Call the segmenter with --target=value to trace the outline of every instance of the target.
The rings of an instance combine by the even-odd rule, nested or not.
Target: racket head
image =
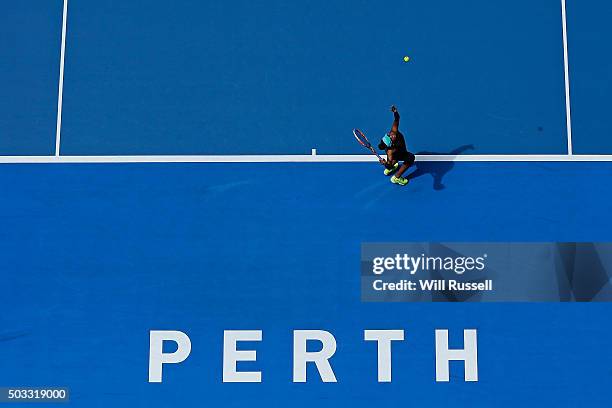
[[[371,144],[365,135],[361,130],[357,129],[353,129],[353,133],[357,141],[363,146],[367,148],[371,148]]]

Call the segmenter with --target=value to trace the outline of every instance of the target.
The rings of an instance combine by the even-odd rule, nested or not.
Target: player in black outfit
[[[391,130],[382,138],[378,146],[382,150],[386,151],[387,159],[382,159],[381,163],[385,165],[384,175],[388,175],[393,174],[391,178],[392,183],[403,186],[408,183],[408,179],[402,177],[403,173],[415,162],[415,155],[407,150],[403,134],[399,130],[399,124],[400,116],[395,106],[391,106],[391,110],[394,115],[394,119]],[[400,168],[399,161],[404,161]]]

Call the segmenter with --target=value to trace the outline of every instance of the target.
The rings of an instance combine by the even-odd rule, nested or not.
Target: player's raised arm
[[[394,116],[394,120],[392,125],[391,132],[395,133],[398,132],[400,116],[396,107],[393,105],[391,106],[391,111],[393,112]]]

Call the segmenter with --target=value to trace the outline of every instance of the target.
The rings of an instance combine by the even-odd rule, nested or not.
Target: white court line
[[[371,155],[314,155],[309,155],[157,155],[85,156],[0,156],[0,164],[13,163],[158,163],[257,163],[324,162],[377,162],[377,158]],[[416,155],[417,161],[467,162],[612,162],[612,155],[563,155]]]
[[[56,129],[55,157],[59,157],[60,153],[61,131],[63,96],[64,70],[66,37],[67,21],[67,16],[68,0],[64,0],[63,7],[63,13],[61,42],[60,61],[59,83],[58,88],[57,118]]]
[[[567,29],[566,6],[566,0],[561,0],[562,14],[563,45],[564,53],[564,65],[565,87],[566,115],[567,137],[567,145],[568,155],[573,155],[572,136],[571,111],[570,94],[569,65],[568,48]]]

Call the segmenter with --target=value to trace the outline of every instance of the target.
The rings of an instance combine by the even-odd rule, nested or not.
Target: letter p
[[[189,338],[185,333],[178,331],[150,330],[150,337],[149,372],[149,382],[162,382],[162,370],[163,364],[175,364],[183,362],[189,355],[191,351],[191,342]],[[164,341],[174,341],[177,345],[177,350],[172,353],[163,353],[163,345]]]

